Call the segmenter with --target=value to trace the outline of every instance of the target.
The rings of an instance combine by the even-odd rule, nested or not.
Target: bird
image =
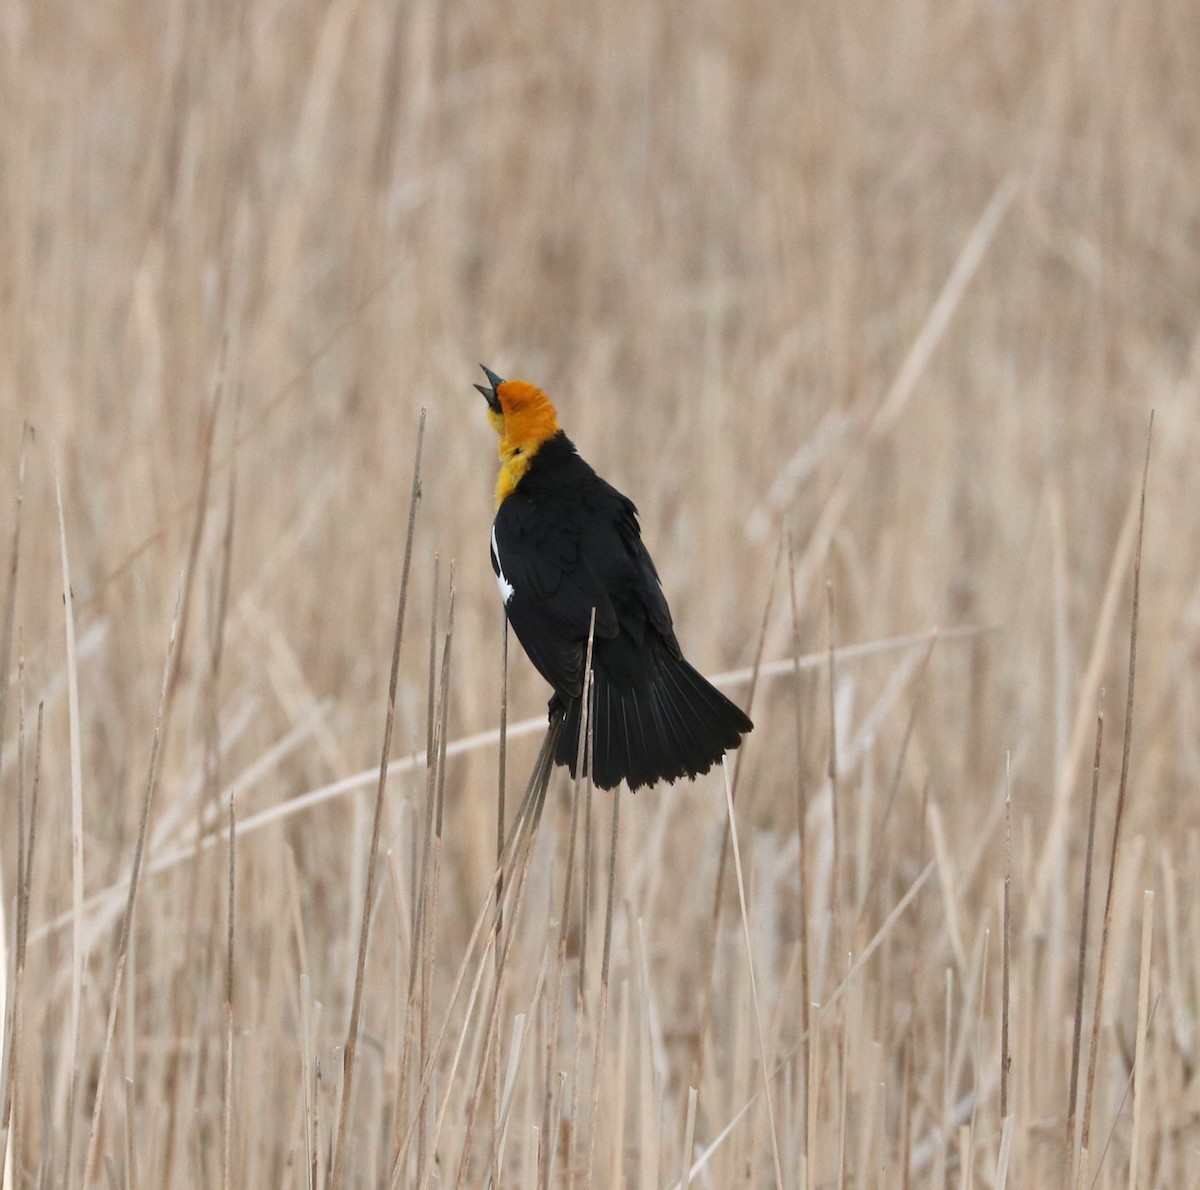
[[[657,570],[643,542],[635,503],[595,473],[560,427],[556,408],[541,389],[524,380],[506,380],[482,364],[488,383],[474,386],[487,400],[489,422],[499,438],[500,467],[495,489],[496,511],[490,538],[490,559],[509,624],[534,666],[552,687],[548,718],[563,717],[553,759],[576,776],[589,631],[593,639],[590,776],[597,787],[611,791],[623,781],[631,790],[705,774],[753,728],[743,710],[706,680],[683,656]]]

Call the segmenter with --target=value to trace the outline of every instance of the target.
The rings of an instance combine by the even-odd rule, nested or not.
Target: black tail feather
[[[747,715],[684,660],[662,650],[645,669],[646,680],[639,684],[622,687],[598,664],[594,674],[594,737],[593,778],[598,788],[611,789],[624,780],[632,789],[705,773],[753,727]],[[555,760],[575,774],[582,714],[580,699],[566,700],[566,721],[556,749]]]

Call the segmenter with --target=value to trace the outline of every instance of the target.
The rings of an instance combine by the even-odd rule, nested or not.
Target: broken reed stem
[[[1148,428],[1141,490],[1133,577],[1129,659],[1122,759],[1114,821],[1093,1017],[1080,1147],[1085,1152],[1089,1146],[1095,1075],[1107,972],[1107,962],[1115,886],[1126,803],[1135,687],[1141,566],[1145,519],[1145,503],[1153,423],[1152,411]]]
[[[122,924],[112,988],[105,1040],[97,1076],[95,1098],[84,1170],[85,1183],[98,1176],[97,1164],[100,1126],[105,1094],[107,1069],[120,1005],[123,978],[128,954],[153,796],[157,781],[158,763],[166,713],[170,680],[175,661],[180,614],[186,577],[182,573],[172,622],[149,762],[149,768],[141,810],[130,879],[128,897]]]
[[[407,600],[416,514],[421,495],[420,466],[427,410],[421,408],[414,457],[412,488],[390,674],[388,698],[378,784],[376,795],[354,987],[348,1034],[343,1060],[343,1082],[334,1142],[333,1165],[329,1185],[332,1190],[339,1190],[343,1177],[347,1126],[359,1029],[366,957],[376,878],[378,844],[381,829],[391,738],[394,720],[400,651]]]
[[[1066,1134],[1066,1159],[1063,1167],[1069,1172],[1078,1157],[1075,1150],[1078,1086],[1081,1049],[1086,963],[1096,821],[1098,800],[1104,719],[1104,689],[1101,688],[1097,720],[1084,867],[1079,949],[1076,984],[1075,1007]]]

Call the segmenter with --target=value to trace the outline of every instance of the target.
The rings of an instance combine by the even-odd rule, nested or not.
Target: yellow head
[[[475,386],[487,399],[489,421],[499,437],[499,455],[501,466],[496,487],[497,506],[514,490],[539,448],[560,430],[555,408],[543,392],[533,385],[521,380],[504,380],[485,367],[491,387]]]

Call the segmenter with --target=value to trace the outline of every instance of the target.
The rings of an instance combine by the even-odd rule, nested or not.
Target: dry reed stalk
[[[758,635],[754,660],[747,673],[750,686],[746,701],[747,714],[753,710],[765,651],[767,632],[777,590],[784,539],[781,535],[777,549]],[[706,936],[705,972],[713,970],[723,897],[730,842],[729,825],[725,822],[722,829],[722,839],[717,868],[712,903]],[[709,979],[702,985],[692,1064],[692,1079],[698,1088],[703,1082],[706,1053],[705,1040],[708,1034],[711,1022],[713,988]],[[741,774],[744,770],[744,763],[738,763],[734,773],[733,794],[736,805]],[[749,745],[748,739],[743,741],[742,750]]]
[[[122,925],[113,980],[105,1041],[101,1052],[92,1117],[84,1169],[84,1182],[90,1182],[98,1176],[96,1161],[99,1154],[100,1124],[105,1094],[107,1069],[120,1005],[123,978],[129,950],[153,796],[157,783],[159,759],[168,699],[168,691],[176,657],[177,633],[185,582],[182,574],[171,628],[146,781],[129,883],[129,893]]]
[[[488,946],[494,947],[494,982],[482,1038],[482,1053],[475,1071],[474,1089],[470,1098],[456,1181],[458,1187],[466,1184],[470,1168],[470,1161],[488,1054],[493,1054],[493,1064],[498,1062],[498,1041],[499,1015],[504,989],[504,975],[513,934],[504,934],[499,925],[504,915],[504,902],[499,897],[499,884],[497,884],[497,899]],[[551,734],[547,732],[546,742],[538,759],[514,827],[514,837],[500,849],[496,869],[499,873],[520,854],[521,875],[522,883],[532,854],[536,833],[535,823],[525,841],[517,833],[517,828],[526,818],[533,797],[539,807],[537,812],[539,817],[541,800],[545,798],[546,786],[552,772]],[[493,1164],[499,1160],[499,1143],[493,1136],[492,1153]],[[519,840],[524,843],[523,852],[515,852]],[[499,1173],[498,1169],[489,1176],[498,1183]],[[514,907],[514,913],[521,902],[517,900]],[[474,990],[469,1002],[474,1004]],[[541,974],[537,983],[541,986]]]
[[[1003,1120],[999,1150],[996,1179],[995,1185],[997,1190],[1006,1190],[1010,1165],[1015,1121],[1014,1117],[1006,1115]]]
[[[440,717],[438,713],[437,648],[439,627],[438,610],[440,595],[440,555],[434,553],[428,657],[426,722],[425,781],[423,840],[418,879],[417,914],[414,934],[418,941],[415,957],[415,1046],[422,1063],[427,1062],[431,1027],[434,917],[432,905],[437,886],[435,853],[437,774],[440,745]],[[428,1117],[423,1094],[419,1094],[413,1108],[414,1115],[425,1123],[416,1133],[417,1147],[416,1178],[421,1182],[428,1158]],[[406,1011],[406,1024],[412,1013]]]
[[[501,862],[508,868],[516,862],[519,874],[524,872],[539,821],[546,787],[552,767],[554,748],[563,720],[560,714],[551,721],[506,843]],[[474,948],[486,924],[488,938],[472,987],[466,1016],[469,1020],[482,978],[483,966],[493,943],[495,912],[489,887],[489,893],[471,931],[454,981],[445,1001],[445,1017],[437,1038],[432,1043],[418,1085],[417,1100],[425,1095],[434,1071],[434,1064],[450,1026],[451,1014],[464,980]],[[414,1110],[400,1139],[392,1166],[392,1185],[398,1183],[421,1114]],[[523,878],[510,886],[509,896],[519,905],[523,887]],[[504,938],[505,954],[512,941],[511,929]],[[481,1078],[486,1063],[482,1058],[477,1069]],[[492,1010],[500,997],[494,993]],[[488,880],[494,881],[495,872]]]
[[[436,655],[440,582],[440,556],[435,553],[432,571],[431,608],[426,690],[426,746],[423,757],[426,772],[420,859],[413,867],[414,885],[410,899],[413,909],[407,996],[404,1008],[404,1024],[397,1090],[393,1115],[393,1141],[397,1139],[401,1124],[408,1116],[407,1094],[413,1049],[416,1045],[422,1064],[427,1060],[428,1037],[427,1026],[428,1019],[421,1006],[430,997],[427,956],[429,949],[426,926],[429,908],[429,876],[433,846],[436,749]],[[422,1133],[418,1138],[418,1170],[422,1167],[425,1139]],[[420,1114],[419,1101],[413,1113]],[[418,1034],[423,1026],[426,1031]]]
[[[1138,1183],[1139,1163],[1143,1139],[1142,1121],[1145,1105],[1147,1072],[1145,1064],[1149,1000],[1150,967],[1154,912],[1154,891],[1147,889],[1144,893],[1136,1035],[1133,1069],[1134,1083],[1134,1096],[1128,1180],[1129,1190],[1136,1190]]]
[[[1114,820],[1090,1044],[1080,1146],[1082,1152],[1088,1151],[1089,1147],[1094,1087],[1100,1031],[1102,1023],[1105,987],[1108,969],[1108,950],[1113,911],[1113,902],[1125,813],[1131,746],[1136,671],[1141,568],[1145,518],[1145,500],[1148,478],[1153,420],[1153,412],[1148,426],[1143,473],[1138,508],[1136,543],[1134,552],[1129,654],[1122,758]],[[1078,1166],[1080,1176],[1085,1176],[1087,1162],[1081,1157]]]
[[[594,717],[590,708],[587,717],[587,740],[588,776],[585,784],[584,807],[583,876],[581,895],[581,921],[574,1038],[571,1081],[573,1118],[570,1130],[568,1153],[567,1190],[574,1190],[575,1173],[578,1166],[578,1143],[581,1132],[579,1121],[581,1098],[581,1070],[585,1020],[587,1013],[586,987],[588,927],[591,910],[591,878],[593,859],[593,782],[590,775],[591,758],[594,753]]]
[[[523,848],[515,862],[515,875],[512,888],[513,903],[510,926],[505,936],[501,967],[503,973],[514,937],[513,927],[518,919],[523,901],[528,870],[544,806],[546,791],[553,768],[554,745],[563,724],[561,711],[553,720],[534,771],[524,805],[528,805],[528,828],[524,833]],[[484,954],[479,962],[464,1016],[464,1022],[446,1079],[449,1085],[434,1125],[432,1143],[434,1148],[453,1095],[453,1081],[464,1046],[467,1029],[480,988],[490,947],[495,936],[494,931],[488,931]],[[472,1103],[472,1118],[480,1097],[480,1089],[487,1066],[487,1048],[495,1034],[502,988],[497,987],[492,998],[483,1032],[485,1049],[476,1067],[476,1087]],[[445,1031],[445,1025],[436,1044],[431,1048],[419,1096],[423,1094]],[[460,1156],[459,1179],[464,1180],[471,1150],[465,1146]],[[434,1168],[429,1164],[417,1186],[422,1190],[428,1185]],[[393,1169],[393,1183],[406,1151],[407,1140]],[[513,831],[524,825],[524,820],[519,817]],[[468,1133],[473,1129],[473,1118],[468,1124]],[[473,934],[468,953],[475,943]],[[449,1023],[449,1010],[445,1016]]]
[[[186,650],[194,584],[208,515],[216,428],[225,390],[225,372],[228,342],[224,340],[214,370],[210,402],[201,423],[201,473],[181,585],[178,615],[179,658]],[[177,975],[173,998],[176,1006],[175,1037],[181,1040],[185,1034],[185,1021],[189,1012],[195,1012],[194,994],[187,976],[197,965],[197,937],[196,924],[200,910],[199,864],[193,862],[186,901],[188,917],[183,931],[187,942],[183,963]],[[176,1124],[181,1097],[174,1094],[169,1103],[163,1177],[165,1183],[172,1181],[175,1152]],[[161,749],[165,751],[170,735],[171,713],[183,670],[177,657],[167,677]],[[209,781],[196,806],[196,848],[203,833],[202,828],[206,799],[215,797],[214,778]],[[173,1048],[166,1076],[167,1085],[178,1086],[183,1047],[179,1044]],[[226,527],[226,537],[232,534],[232,509],[230,505]],[[210,663],[219,659],[219,654],[210,653]],[[216,730],[211,724],[206,723],[206,730]]]
[[[904,732],[878,823],[871,831],[871,838],[882,841],[886,838],[887,827],[891,817],[916,723],[918,713],[922,705],[927,673],[934,648],[940,638],[936,627],[930,634],[928,644],[914,679],[914,694]],[[871,865],[855,920],[856,929],[863,924],[886,857],[886,849],[878,845],[873,850]]]
[[[810,587],[818,566],[828,556],[836,531],[866,473],[870,449],[892,429],[912,397],[969,284],[981,264],[1007,210],[1017,192],[1017,179],[1010,174],[998,185],[964,243],[954,265],[884,397],[859,438],[819,516],[800,561],[799,590],[802,597]]]
[[[974,1155],[978,1130],[978,1113],[981,1096],[980,1074],[984,1069],[984,1017],[986,1006],[986,987],[987,965],[990,941],[990,930],[986,928],[983,932],[982,955],[980,964],[978,1008],[974,1023],[975,1037],[975,1052],[973,1056],[971,1106],[968,1128],[967,1166],[965,1181],[968,1190],[974,1183]]]
[[[840,1004],[851,982],[867,965],[915,900],[935,869],[934,861],[930,861],[923,868],[847,972],[846,977],[834,988],[825,1005],[816,1004],[812,1005],[813,1033],[809,1039],[809,1058],[815,1069],[810,1074],[810,1084],[819,1089],[820,1084],[816,1074],[819,1058],[814,1052],[818,1047],[821,1025],[834,1007]],[[710,1159],[722,1146],[762,1093],[761,1087],[754,1091],[748,1100],[730,1119],[692,1165],[691,1174],[693,1178],[706,1167]],[[779,1061],[771,1072],[771,1078],[777,1077],[800,1051],[800,1040]],[[816,1118],[816,1094],[809,1110],[812,1121]]]
[[[343,1174],[347,1124],[353,1080],[354,1061],[357,1048],[369,928],[373,904],[379,838],[381,829],[391,738],[394,718],[400,651],[407,600],[416,514],[421,494],[420,465],[426,418],[423,408],[419,420],[414,454],[413,477],[389,683],[388,701],[375,804],[353,996],[346,1047],[344,1052],[342,1095],[335,1134],[333,1164],[330,1180],[331,1190],[339,1190]]]
[[[626,979],[621,982],[618,1015],[618,1040],[614,1114],[615,1125],[611,1143],[612,1151],[610,1178],[610,1190],[624,1190],[627,1185],[624,1172],[625,1162],[625,1133],[626,1129],[629,1052],[632,1013],[631,1002],[632,995],[630,981]]]
[[[602,1079],[602,1059],[604,1055],[609,991],[611,953],[615,900],[615,891],[620,819],[620,787],[613,792],[604,934],[602,949],[599,1002],[595,1030],[595,1040],[592,1068],[592,1094],[588,1117],[587,1156],[584,1185],[592,1187],[596,1142],[597,1123]],[[622,1075],[618,1081],[618,1094],[623,1095],[624,1042],[622,1039],[620,1068]],[[623,1112],[617,1115],[619,1127],[623,1129]],[[622,1024],[621,1037],[626,1032]]]
[[[837,1077],[838,1085],[838,1099],[836,1184],[840,1190],[845,1190],[846,1182],[846,1153],[847,1119],[850,1073],[850,1035],[849,1026],[850,1006],[843,1003],[840,1013],[840,1042],[838,1047],[839,1057]],[[853,954],[848,956],[848,967],[853,967]]]
[[[1076,975],[1075,1006],[1069,1087],[1064,1168],[1068,1177],[1078,1158],[1076,1152],[1076,1115],[1082,1034],[1086,961],[1094,850],[1104,718],[1104,691],[1102,687],[1096,723],[1096,733],[1083,878],[1079,950]]]
[[[10,1083],[14,1060],[12,1053],[15,1043],[15,1014],[10,1016],[11,1008],[9,990],[9,957],[6,922],[6,915],[0,910],[0,1060],[6,1073],[3,1099],[10,1104],[11,1088]],[[11,1168],[11,1137],[5,1120],[0,1130],[0,1184],[6,1190],[11,1190],[12,1181]],[[15,1005],[15,966],[11,1001]],[[3,866],[0,862],[0,881],[3,881]]]
[[[420,1040],[422,1060],[426,1061],[429,1044],[433,998],[434,943],[438,923],[441,857],[443,846],[444,794],[445,784],[445,752],[449,704],[450,657],[453,628],[455,594],[453,561],[450,570],[446,629],[442,660],[434,749],[435,761],[432,773],[433,786],[431,790],[432,832],[432,862],[426,867],[428,883],[423,894],[427,907],[422,917],[422,934],[424,945],[422,964],[422,993],[420,1003]],[[424,1131],[418,1133],[418,1171],[425,1169]],[[428,1155],[436,1151],[436,1134],[429,1144]],[[423,1105],[423,1098],[419,1097],[417,1107],[419,1112]]]
[[[644,918],[639,916],[632,922],[634,935],[634,953],[632,957],[636,967],[639,1017],[637,1029],[638,1055],[637,1083],[635,1104],[637,1123],[636,1135],[638,1140],[638,1183],[642,1190],[651,1190],[659,1184],[661,1149],[661,1087],[656,1077],[657,1005],[649,969]]]
[[[301,1033],[301,1070],[303,1085],[303,1151],[308,1190],[317,1190],[319,1183],[319,1142],[313,1045],[313,1023],[311,1017],[311,994],[308,974],[302,969],[299,978],[299,1018]]]
[[[501,608],[501,688],[499,712],[499,743],[497,763],[497,814],[496,847],[497,873],[495,892],[495,904],[502,908],[504,897],[504,871],[502,861],[505,836],[508,699],[508,660],[509,626],[506,612]],[[493,1109],[491,1178],[494,1185],[499,1185],[501,1154],[501,1098],[499,1048],[493,1046],[492,1092]],[[501,977],[499,937],[504,929],[502,912],[498,911],[495,926],[497,940],[492,944],[496,967],[494,977],[498,985]]]
[[[755,971],[744,880],[732,793],[727,767],[723,764],[722,771],[724,778],[731,845],[734,863],[748,976],[761,1069],[762,1086],[768,1114],[772,1156],[777,1187],[783,1187],[782,1163],[780,1155],[778,1129],[770,1086],[771,1070],[767,1057]]]
[[[85,963],[83,932],[83,842],[82,761],[74,610],[61,490],[61,480],[56,467],[55,479],[59,521],[67,662],[71,776],[70,788],[72,921],[72,964],[69,1035],[64,1050],[64,1071],[68,1084],[62,1160],[65,1180],[70,1186],[75,1117],[75,1105],[79,1078],[78,1051],[82,1024],[81,1011],[83,975]]]
[[[554,1154],[557,1148],[557,1130],[552,1127],[550,1091],[554,1081],[565,979],[566,955],[569,934],[579,810],[586,762],[590,760],[586,753],[593,687],[592,663],[596,612],[594,607],[591,612],[586,646],[580,730],[577,747],[576,768],[567,840],[567,856],[551,1006],[551,1022],[546,1054],[545,1099],[542,1126],[542,1136],[547,1156],[542,1165],[541,1190],[549,1190]]]
[[[1092,638],[1092,646],[1081,682],[1067,757],[1060,770],[1056,782],[1050,822],[1044,834],[1044,842],[1031,889],[1028,915],[1028,932],[1039,935],[1044,929],[1044,904],[1051,880],[1059,868],[1062,851],[1069,826],[1070,794],[1084,758],[1094,708],[1097,704],[1120,602],[1121,583],[1137,539],[1138,525],[1138,491],[1133,488],[1110,564]]]
[[[942,897],[946,932],[955,964],[961,978],[965,979],[968,967],[965,945],[963,941],[958,892],[960,887],[952,861],[941,809],[937,801],[930,801],[927,808],[927,816],[934,857],[938,870],[938,884]]]
[[[19,1109],[22,1105],[19,1094],[19,1047],[23,1033],[25,1006],[23,986],[24,982],[32,885],[33,863],[36,850],[44,723],[44,703],[39,702],[37,719],[29,813],[28,838],[24,849],[25,865],[18,897],[19,915],[18,944],[13,1003],[13,1055],[11,1065],[11,1101],[6,1095],[5,1110],[12,1113],[5,1123],[15,1141],[19,1139],[21,1118]]]
[[[680,1182],[683,1190],[689,1190],[691,1179],[691,1165],[695,1131],[695,1123],[698,1094],[697,1087],[688,1087],[687,1110],[682,1152],[682,1164]]]
[[[123,1078],[124,1100],[125,1142],[125,1161],[126,1183],[128,1190],[137,1190],[140,1184],[139,1165],[137,1157],[136,1136],[133,1119],[134,1111],[134,1087],[132,1078]]]
[[[903,1056],[900,1095],[901,1124],[900,1129],[899,1164],[900,1183],[902,1190],[911,1190],[912,1132],[913,1047],[911,1017],[910,1022],[903,1043]]]
[[[806,1077],[807,1085],[805,1147],[806,1186],[813,1186],[817,1181],[820,1154],[818,1125],[821,1096],[821,1032],[822,1015],[820,1002],[814,1001],[809,1007],[810,1026],[805,1038],[808,1066]]]
[[[12,996],[8,995],[8,962],[4,913],[0,908],[0,1059],[3,1063],[0,1121],[0,1177],[6,1190],[11,1190],[13,1137],[10,1128],[17,1063],[16,1052],[18,1043],[19,973],[23,968],[22,909],[22,891],[25,886],[25,826],[23,818],[23,756],[18,762],[18,787],[17,916],[15,922],[15,939]],[[22,428],[19,456],[13,535],[6,587],[2,628],[0,632],[0,761],[6,736],[7,710],[19,560],[25,473],[25,449],[30,427],[25,423]],[[18,736],[19,748],[23,750],[23,706]],[[23,670],[23,655],[20,664]]]
[[[832,860],[830,876],[832,924],[831,929],[834,953],[839,954],[845,951],[844,924],[842,918],[842,857],[843,841],[841,837],[838,758],[836,700],[835,632],[836,628],[833,583],[827,580],[826,591],[828,642],[828,688],[829,742],[827,758],[827,776],[830,786]]]
[[[797,914],[799,927],[800,981],[799,1007],[801,1044],[799,1067],[801,1083],[801,1097],[805,1113],[804,1151],[808,1167],[812,1167],[813,1157],[811,1131],[814,1118],[808,1107],[812,1090],[807,1049],[811,1024],[810,1011],[811,1000],[807,868],[807,833],[808,791],[805,773],[804,739],[800,657],[800,624],[795,581],[795,560],[790,526],[786,536],[791,637],[794,667],[793,682],[793,708],[795,720],[795,769],[797,837]]]
[[[219,694],[229,603],[238,472],[235,456],[230,468],[215,609],[210,623],[209,640],[208,706],[206,728],[206,780],[208,801],[214,805],[220,797],[220,749]],[[231,790],[228,809],[228,873],[225,1005],[224,1071],[223,1075],[222,1190],[230,1190],[232,1169],[233,1137],[233,1059],[234,1037],[236,842],[236,795]],[[235,437],[241,406],[240,391],[235,414]]]
[[[225,1032],[223,1093],[222,1168],[222,1190],[230,1190],[231,1182],[233,1139],[233,1070],[235,958],[236,830],[236,804],[231,798],[229,809],[229,835],[225,1001]]]
[[[494,1187],[500,1184],[498,1171],[502,1168],[505,1152],[508,1122],[513,1098],[513,1094],[524,1046],[526,1015],[520,1012],[514,1019],[512,1040],[509,1049],[509,1059],[506,1069],[503,1087],[499,1102],[499,1109],[496,1140],[493,1161],[493,1168],[489,1175],[487,1187]]]
[[[238,829],[240,839],[342,797],[349,796],[378,780],[378,768],[372,768],[315,788],[239,820]],[[917,632],[836,649],[838,662],[875,657],[890,652],[925,647],[935,634],[939,642],[967,642],[995,632],[993,627],[968,626],[960,629]],[[146,875],[159,875],[194,859],[226,841],[223,827],[152,856],[146,866]],[[305,738],[303,724],[266,753],[230,786],[241,796],[285,758]],[[119,921],[122,886],[116,883],[85,898],[85,915],[93,915],[93,936],[108,923]],[[462,756],[499,743],[497,727],[451,741],[446,748],[447,759]],[[31,942],[40,942],[73,923],[73,913],[66,910],[31,933]],[[759,679],[772,680],[794,674],[797,664],[792,656],[761,665]],[[544,714],[519,721],[508,728],[507,740],[532,736],[546,727]],[[390,762],[388,777],[411,773],[427,764],[424,751]],[[714,675],[710,680],[720,687],[753,682],[755,673],[753,666]],[[821,669],[828,664],[827,649],[801,656],[799,666],[803,670]],[[736,804],[737,772],[735,768],[734,788]],[[231,789],[221,792],[225,798]]]
[[[953,1100],[953,1088],[951,1078],[951,1061],[953,1026],[953,967],[946,967],[944,974],[944,1024],[940,1078],[941,1098],[933,1181],[936,1186],[945,1186],[947,1167],[947,1150],[950,1140]]]
[[[1001,1044],[1000,1049],[1000,1122],[1002,1130],[1009,1113],[1009,1086],[1011,1059],[1010,1032],[1011,906],[1012,856],[1011,838],[1012,814],[1011,787],[1011,755],[1006,758],[1005,845],[1002,922]]]

